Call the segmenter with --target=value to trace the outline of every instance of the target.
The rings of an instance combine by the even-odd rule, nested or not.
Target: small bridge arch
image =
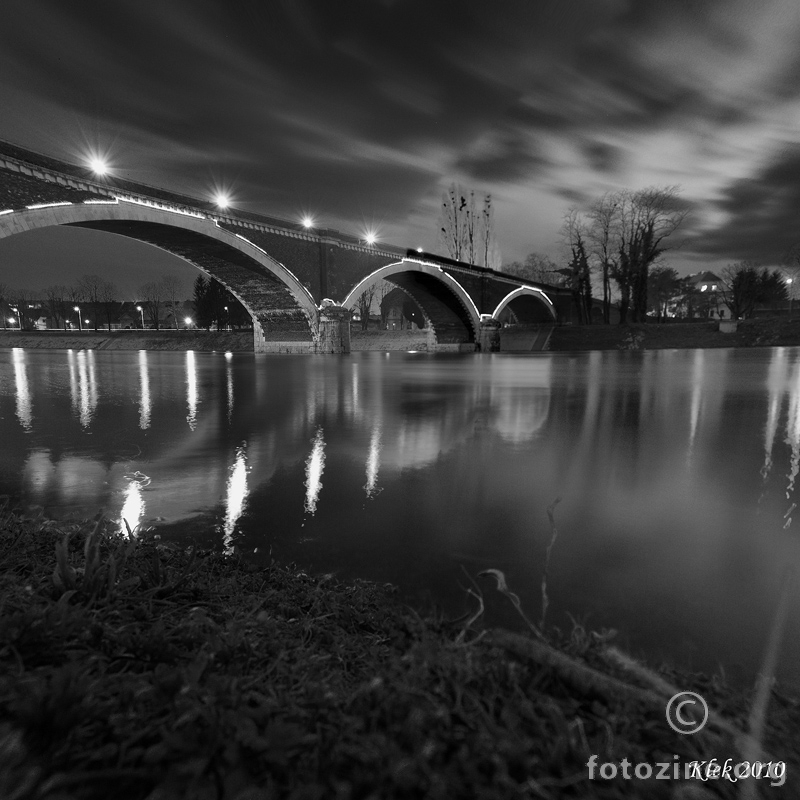
[[[116,199],[112,200],[91,200],[75,203],[52,203],[0,215],[0,239],[13,235],[49,226],[75,226],[126,236],[157,247],[178,257],[220,282],[240,300],[253,318],[256,342],[271,330],[280,330],[282,337],[310,343],[317,338],[318,310],[311,294],[293,273],[244,236],[224,229],[213,219],[201,214],[161,208]]]
[[[360,281],[349,293],[341,306],[353,311],[362,293],[384,280],[402,289],[417,303],[434,331],[438,345],[473,343],[477,341],[480,329],[480,314],[473,300],[461,284],[438,265],[410,258],[405,259],[380,267]]]
[[[519,323],[528,323],[556,322],[557,317],[556,309],[552,301],[543,290],[532,286],[524,285],[509,292],[498,304],[491,316],[498,321],[503,321],[502,317],[512,311]]]

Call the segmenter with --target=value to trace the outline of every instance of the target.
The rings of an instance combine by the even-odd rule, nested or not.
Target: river
[[[795,506],[800,458],[800,347],[566,354],[434,356],[422,353],[362,353],[344,357],[268,356],[240,353],[0,350],[0,491],[24,507],[41,506],[52,517],[91,516],[100,509],[144,535],[242,553],[249,560],[295,562],[304,569],[397,584],[405,598],[421,607],[433,602],[452,615],[476,607],[467,590],[475,579],[485,595],[487,621],[512,624],[510,605],[478,571],[501,569],[531,618],[539,619],[548,544],[552,544],[547,577],[548,623],[569,631],[572,617],[592,628],[615,628],[621,644],[636,654],[749,681],[757,671],[786,572],[797,564],[800,510]],[[778,675],[800,686],[800,593],[794,585]],[[555,499],[556,540],[546,511]]]

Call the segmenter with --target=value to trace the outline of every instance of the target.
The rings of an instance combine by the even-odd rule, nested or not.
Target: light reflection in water
[[[139,350],[139,357],[140,405],[139,428],[146,431],[150,426],[152,404],[151,399],[147,358],[147,350]]]
[[[227,406],[227,418],[229,422],[231,421],[234,402],[234,395],[233,372],[232,359],[233,355],[230,351],[225,353],[226,365]]]
[[[32,410],[32,402],[27,374],[25,352],[20,348],[13,348],[12,357],[14,366],[16,397],[16,414],[25,432],[31,432],[33,419]]]
[[[786,360],[786,352],[784,348],[778,348],[770,361],[767,380],[768,400],[768,409],[767,422],[765,428],[765,441],[764,446],[765,452],[764,463],[761,470],[761,475],[765,482],[768,478],[772,467],[772,457],[779,416],[785,385],[787,365]]]
[[[380,463],[381,439],[381,430],[380,426],[376,424],[373,428],[370,441],[369,452],[366,467],[366,483],[364,488],[368,498],[372,498],[380,491],[377,486]]]
[[[314,438],[312,451],[307,460],[305,470],[306,479],[305,484],[306,488],[305,511],[313,515],[316,511],[317,504],[322,485],[321,478],[324,471],[325,461],[325,445],[322,428],[319,428]]]
[[[702,398],[704,374],[704,351],[698,348],[695,352],[692,364],[690,420],[690,425],[689,440],[687,450],[687,461],[691,462],[692,454],[700,416]]]
[[[141,490],[150,484],[150,477],[138,471],[124,476],[127,483],[123,491],[124,500],[118,523],[121,531],[125,533],[128,529],[135,534],[138,530],[145,513],[145,503]]]
[[[246,499],[249,493],[247,483],[246,443],[237,449],[235,461],[231,468],[226,488],[225,509],[226,508],[223,536],[223,549],[226,554],[232,554],[234,549],[233,538],[236,523],[244,512]]]
[[[187,417],[187,421],[191,430],[195,430],[196,425],[198,397],[196,360],[194,351],[189,350],[186,354],[186,366],[187,406],[188,412]]]
[[[69,349],[67,354],[70,384],[70,394],[72,413],[77,416],[79,411],[78,387],[76,354],[74,350]]]
[[[406,580],[401,570],[391,576],[409,494],[396,487],[414,486],[415,515],[429,523],[431,546],[449,558],[460,552],[486,566],[507,565],[522,586],[529,577],[518,555],[546,543],[549,532],[543,511],[557,495],[565,498],[558,510],[570,535],[557,543],[563,569],[557,577],[569,613],[611,609],[602,621],[645,630],[641,638],[699,642],[713,633],[713,648],[732,650],[740,628],[756,621],[768,601],[773,573],[786,562],[781,525],[791,523],[800,464],[800,349],[757,352],[698,351],[650,355],[595,353],[575,357],[498,358],[490,373],[470,359],[409,362],[364,356],[352,371],[309,361],[260,359],[251,384],[226,356],[165,354],[175,381],[151,395],[148,370],[155,362],[145,352],[129,358],[124,375],[119,354],[96,353],[102,407],[92,422],[92,437],[76,434],[65,454],[59,408],[68,421],[70,392],[76,418],[99,402],[92,361],[73,352],[57,356],[63,383],[42,381],[38,353],[5,362],[4,384],[26,377],[37,412],[24,452],[8,449],[6,474],[18,476],[23,500],[53,506],[107,507],[111,516],[135,527],[157,514],[168,521],[187,520],[224,499],[224,509],[209,526],[228,553],[240,531],[257,538],[269,514],[287,521],[281,545],[293,559],[303,512],[287,487],[304,483],[304,509],[325,536],[333,570],[361,561],[363,544],[386,540],[388,547],[363,569],[376,569],[382,580]],[[428,545],[409,541],[404,567],[427,586],[446,582],[431,568]],[[141,406],[126,413],[124,437],[105,404],[128,396],[138,376]],[[326,457],[336,464],[336,489],[352,493],[319,505]],[[153,488],[145,493],[142,477],[130,476],[132,452],[144,445]],[[217,419],[232,408],[234,387],[237,407],[236,439],[230,426],[196,425],[199,411]],[[747,527],[758,501],[757,532],[778,529],[766,549]],[[40,401],[60,393],[49,422]],[[198,399],[200,369],[216,370]],[[159,439],[143,435],[144,423],[159,422]],[[340,512],[348,497],[359,504],[345,521]],[[497,536],[497,509],[502,509],[503,536]],[[11,411],[0,426],[19,424]],[[691,471],[682,468],[691,452]]]
[[[800,469],[800,363],[795,363],[789,388],[790,394],[785,443],[791,447],[790,463],[785,494],[787,500],[791,500],[794,490],[796,478]],[[787,511],[787,517],[786,528],[792,523]]]
[[[81,426],[85,428],[89,427],[99,399],[97,386],[95,356],[94,351],[81,350],[76,353],[69,351],[68,358],[70,370],[70,382],[73,410],[77,412]],[[77,368],[77,379],[74,377]]]

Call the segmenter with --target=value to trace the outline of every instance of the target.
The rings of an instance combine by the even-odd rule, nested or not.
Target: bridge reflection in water
[[[416,596],[429,595],[460,611],[459,569],[503,568],[528,609],[538,610],[541,570],[550,532],[545,510],[557,495],[560,536],[553,551],[549,588],[554,621],[565,623],[564,613],[591,614],[591,625],[613,625],[650,652],[680,655],[693,666],[714,668],[717,657],[753,672],[784,566],[798,558],[795,495],[800,467],[800,350],[668,351],[525,357],[439,357],[365,353],[339,359],[238,354],[8,351],[0,356],[0,491],[56,514],[93,515],[98,509],[142,532],[154,526],[165,537],[260,557],[297,560],[311,568],[399,583]],[[800,636],[786,642],[784,660],[800,664]],[[791,634],[800,633],[800,612],[792,611]]]

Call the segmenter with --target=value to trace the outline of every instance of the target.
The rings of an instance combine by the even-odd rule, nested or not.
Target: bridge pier
[[[489,315],[482,315],[480,322],[478,349],[483,353],[500,352],[500,332],[502,325],[498,320]]]
[[[351,353],[350,330],[350,324],[352,313],[350,309],[334,305],[323,305],[319,314],[319,332],[316,350],[317,354],[347,354]]]

